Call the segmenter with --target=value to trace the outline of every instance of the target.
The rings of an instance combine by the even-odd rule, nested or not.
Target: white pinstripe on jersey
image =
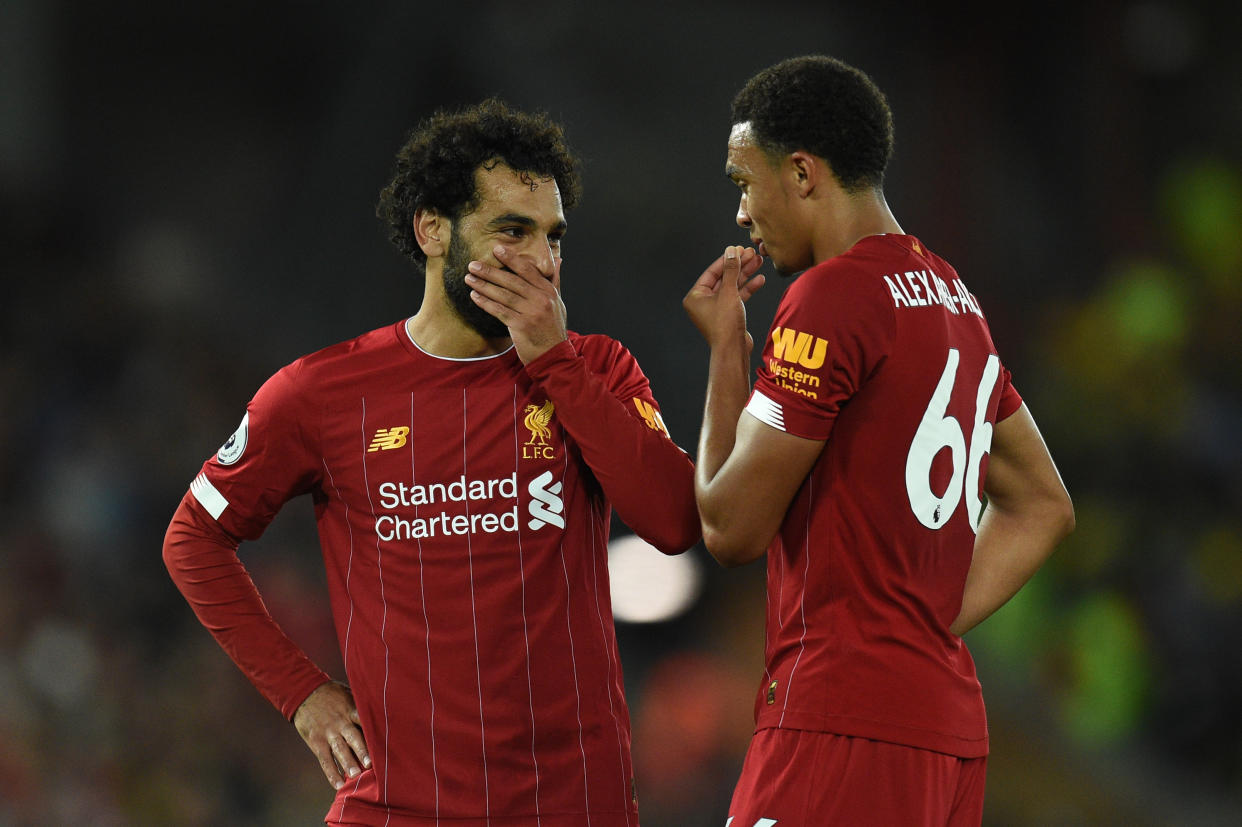
[[[376,537],[377,567],[377,575],[382,608],[380,638],[384,648],[384,678],[382,690],[382,703],[384,715],[384,730],[382,734],[385,773],[380,782],[381,796],[386,799],[388,795],[388,779],[387,775],[390,764],[388,757],[388,750],[390,737],[389,726],[389,701],[388,686],[390,670],[390,651],[386,637],[388,609],[384,587],[382,543],[377,533]],[[363,482],[371,512],[375,514],[367,468],[368,442],[366,423],[366,398],[362,397],[360,422]]]
[[[590,510],[590,536],[591,542],[590,555],[597,615],[602,640],[604,644],[605,651],[609,651],[608,642],[608,635],[602,614],[597,566],[597,559],[600,545],[606,546],[598,532],[594,510]],[[621,724],[616,712],[611,694],[609,694],[609,712],[616,728],[618,749],[618,757],[621,771],[622,793],[622,801],[629,797],[631,792],[630,781],[625,772],[624,747]],[[620,669],[610,650],[608,660],[608,671],[607,675],[609,682],[614,681],[614,668]],[[627,826],[630,824],[628,808],[626,812]],[[598,546],[597,539],[601,541]]]
[[[321,458],[326,474],[338,500],[342,502],[345,512],[345,523],[348,529],[349,547],[345,584],[345,589],[349,597],[350,610],[346,625],[345,642],[343,654],[343,665],[348,673],[350,645],[354,610],[354,603],[351,589],[354,549],[354,541],[352,525],[349,519],[349,509],[348,502],[342,497],[334,475],[326,459]],[[336,818],[344,818],[344,807],[348,794],[340,801],[340,811]],[[357,790],[361,779],[355,781],[353,792]]]
[[[516,541],[518,554],[521,589],[521,599],[528,698],[531,726],[531,753],[535,779],[535,813],[537,825],[541,823],[541,813],[539,796],[541,783],[536,746],[536,728],[531,669],[531,655],[526,600],[525,562],[521,539],[522,531],[522,523],[519,519],[517,523]],[[518,431],[518,409],[517,386],[515,384],[513,392],[514,473],[520,472],[520,448],[521,442]]]
[[[440,781],[438,773],[435,732],[435,697],[431,677],[432,673],[431,652],[431,634],[429,617],[427,610],[423,560],[423,546],[421,537],[417,537],[420,600],[423,614],[427,660],[427,668],[429,707],[429,724],[432,770],[435,783],[435,809],[437,825],[440,817]],[[410,449],[411,481],[416,484],[418,480],[417,474],[415,450],[415,440],[411,438],[409,442]],[[410,393],[410,427],[413,434],[415,426],[415,414],[414,393]],[[414,507],[415,518],[419,518],[420,506],[416,503]]]
[[[791,668],[784,694],[784,698],[779,726],[783,725],[785,713],[788,709],[793,685],[793,679],[805,649],[805,643],[807,632],[807,626],[805,610],[806,586],[809,580],[810,534],[810,511],[808,508],[804,536],[804,547],[805,567],[801,598],[799,603],[803,628],[799,644],[799,652]],[[808,477],[804,494],[810,502],[813,495],[813,478]]]
[[[590,806],[589,775],[583,733],[581,714],[581,698],[574,642],[574,630],[572,624],[572,612],[568,609],[573,596],[565,556],[563,540],[558,545],[562,569],[564,575],[566,588],[566,623],[569,637],[571,661],[576,701],[578,736],[579,746],[582,760],[586,823],[590,827]],[[565,455],[562,479],[567,472],[568,452],[563,452]]]
[[[482,757],[483,770],[485,817],[490,819],[490,803],[486,749],[486,730],[483,706],[483,688],[478,639],[478,630],[474,575],[472,534],[467,532],[466,537],[470,581],[471,607],[475,652],[476,675],[478,690],[480,729],[480,745]],[[467,446],[468,440],[467,417],[467,390],[462,388],[462,474],[467,476]],[[469,517],[469,505],[467,501],[466,508]]]

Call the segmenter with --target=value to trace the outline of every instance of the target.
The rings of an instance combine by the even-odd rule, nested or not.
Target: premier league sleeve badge
[[[218,451],[216,457],[218,462],[222,465],[231,465],[237,462],[243,454],[248,440],[248,412],[243,417],[239,426]]]

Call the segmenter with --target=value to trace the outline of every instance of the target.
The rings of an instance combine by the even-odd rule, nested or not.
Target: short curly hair
[[[749,80],[732,102],[732,124],[750,123],[757,145],[769,155],[783,155],[802,149],[827,160],[843,188],[850,192],[881,187],[894,142],[891,110],[882,91],[864,72],[836,58],[817,54],[788,59],[764,69]]]
[[[412,225],[416,210],[425,207],[454,220],[471,211],[478,205],[476,170],[502,162],[516,171],[557,182],[564,208],[574,207],[581,194],[580,163],[567,146],[562,128],[544,113],[528,113],[516,110],[494,97],[454,111],[440,110],[417,126],[397,154],[395,175],[381,193],[376,213],[388,226],[390,240],[420,267],[425,265],[426,255],[418,245]]]

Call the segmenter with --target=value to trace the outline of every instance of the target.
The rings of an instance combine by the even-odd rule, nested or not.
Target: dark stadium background
[[[331,792],[299,738],[245,681],[193,618],[163,571],[159,547],[169,516],[200,464],[233,430],[250,395],[274,370],[301,354],[413,313],[421,293],[373,215],[374,203],[406,130],[435,108],[495,95],[558,117],[585,161],[585,201],[570,217],[564,280],[572,327],[619,336],[645,366],[676,440],[695,446],[706,354],[678,300],[709,259],[744,237],[734,225],[735,191],[722,175],[729,98],[754,71],[787,56],[822,50],[863,66],[887,92],[896,113],[897,147],[886,191],[901,224],[956,265],[989,314],[995,338],[1051,447],[1078,507],[1078,530],[1025,593],[968,639],[978,659],[993,728],[987,812],[988,825],[1209,825],[1242,823],[1242,347],[1242,64],[1238,5],[1154,1],[992,7],[986,15],[908,9],[905,4],[631,2],[609,6],[530,3],[80,3],[9,0],[0,5],[0,269],[0,825],[280,825],[317,823]],[[747,739],[762,642],[762,565],[727,572],[710,569],[702,599],[684,616],[657,626],[620,626],[645,825],[720,825]],[[275,615],[323,664],[336,663],[309,503],[295,502],[245,555]],[[782,287],[774,282],[752,303],[752,331],[762,336]]]

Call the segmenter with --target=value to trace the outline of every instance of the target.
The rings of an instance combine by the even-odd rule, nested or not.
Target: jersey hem
[[[818,713],[774,709],[770,714],[760,714],[754,732],[769,729],[801,730],[864,738],[943,753],[961,758],[974,758],[985,757],[989,750],[988,734],[978,738],[969,738],[910,726],[843,715],[826,715]]]
[[[587,818],[594,827],[608,827],[638,823],[638,812],[636,808],[625,810],[594,810],[587,812],[523,814],[518,815],[462,816],[431,816],[401,813],[390,808],[377,806],[369,803],[351,800],[348,805],[349,809],[363,810],[362,819],[374,815],[381,820],[359,820],[357,815],[347,818],[334,819],[325,816],[325,823],[334,827],[370,827],[374,825],[385,825],[389,827],[433,827],[437,825],[451,825],[455,827],[484,827],[488,825],[501,825],[505,827],[525,827],[537,824],[541,827],[580,827]]]

